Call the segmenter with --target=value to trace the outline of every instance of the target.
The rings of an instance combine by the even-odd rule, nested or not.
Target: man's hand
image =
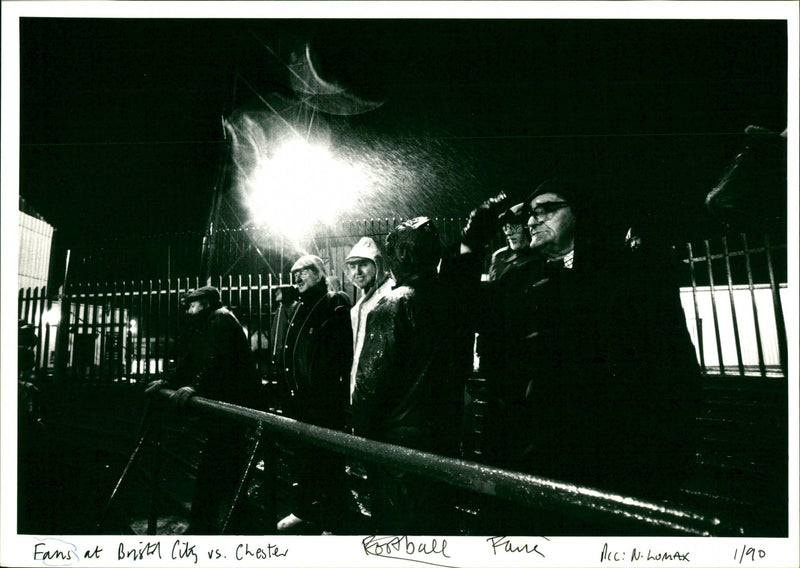
[[[471,250],[476,251],[481,249],[489,242],[492,237],[500,228],[499,216],[507,209],[509,200],[504,193],[500,193],[484,202],[478,207],[471,212],[468,222],[462,231],[461,239],[464,246]]]
[[[163,380],[157,380],[150,382],[147,386],[145,390],[145,395],[153,395],[167,385],[167,381]]]
[[[170,394],[170,399],[174,401],[177,405],[181,407],[185,406],[188,401],[191,397],[195,395],[195,389],[189,386],[185,386],[178,389],[171,395]]]

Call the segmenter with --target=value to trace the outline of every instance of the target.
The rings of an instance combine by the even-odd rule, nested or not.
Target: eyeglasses
[[[530,217],[536,223],[540,223],[551,218],[558,210],[569,206],[569,203],[562,201],[558,201],[554,202],[549,202],[543,203],[530,210]],[[530,218],[529,222],[530,225]]]
[[[302,275],[304,277],[305,277],[312,273],[315,273],[314,269],[310,267],[304,267],[306,268],[301,268],[294,271],[292,271],[292,275],[295,279]]]

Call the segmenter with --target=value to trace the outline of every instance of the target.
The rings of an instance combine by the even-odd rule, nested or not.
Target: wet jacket
[[[380,300],[368,317],[364,345],[360,357],[353,400],[353,418],[356,434],[374,439],[449,455],[457,454],[464,399],[463,388],[471,366],[471,333],[465,325],[465,307],[472,307],[460,291],[468,281],[465,272],[470,266],[457,264],[442,269],[442,274],[417,274],[400,283]]]
[[[351,325],[353,332],[353,361],[350,374],[350,393],[352,402],[352,396],[355,386],[358,363],[365,337],[367,317],[377,304],[381,298],[393,288],[395,284],[394,280],[385,275],[382,281],[378,282],[365,294],[359,299],[350,311]]]
[[[182,347],[177,358],[175,374],[170,383],[177,388],[183,386],[192,386],[198,396],[231,403],[243,406],[256,407],[261,384],[244,330],[235,316],[227,307],[208,307],[198,314],[190,317],[181,341]]]
[[[349,303],[344,294],[329,292],[323,280],[315,286],[303,293],[294,308],[283,336],[276,339],[279,343],[279,351],[277,359],[281,366],[287,413],[292,417],[326,427],[341,428],[344,424],[344,415],[348,400],[348,376],[352,359],[352,335],[349,317]]]

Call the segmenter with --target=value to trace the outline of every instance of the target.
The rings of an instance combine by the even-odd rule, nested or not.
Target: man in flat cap
[[[178,356],[175,372],[168,384],[179,387],[171,397],[178,405],[185,405],[192,396],[196,395],[215,400],[251,407],[258,398],[261,385],[244,330],[233,313],[222,304],[219,290],[212,286],[203,286],[186,295],[187,319],[182,352]],[[202,417],[199,423],[199,433],[204,441],[197,474],[188,533],[193,534],[219,534],[218,520],[221,504],[233,493],[246,455],[246,428],[238,422]],[[147,389],[148,394],[167,385],[166,380],[152,382]]]
[[[363,346],[365,334],[367,317],[381,298],[394,287],[395,283],[385,266],[383,256],[377,245],[371,237],[363,237],[352,249],[345,260],[353,284],[362,291],[362,295],[350,311],[354,343],[353,362],[350,375],[350,392],[351,402],[355,384],[359,356]]]
[[[344,429],[348,397],[348,376],[352,360],[352,334],[349,315],[350,306],[345,294],[329,291],[326,278],[327,274],[323,261],[317,256],[308,254],[299,258],[290,269],[299,294],[284,334],[276,338],[278,349],[275,360],[281,365],[282,384],[285,392],[283,408],[289,417],[326,428]],[[278,531],[284,533],[318,533],[324,531],[336,532],[341,519],[344,494],[344,463],[340,456],[310,446],[298,445],[295,449],[295,464],[296,484],[294,488],[292,513],[278,523]]]

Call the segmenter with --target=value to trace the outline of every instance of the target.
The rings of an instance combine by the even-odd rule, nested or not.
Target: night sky
[[[222,118],[247,109],[260,109],[273,93],[291,97],[286,63],[292,50],[307,41],[314,47],[319,74],[364,99],[384,102],[378,109],[352,117],[321,116],[339,133],[391,141],[430,173],[424,195],[382,196],[353,210],[353,216],[400,214],[465,215],[482,199],[502,190],[521,198],[547,176],[559,173],[591,174],[640,221],[680,236],[712,227],[702,208],[702,198],[744,143],[743,128],[752,123],[781,132],[786,126],[786,24],[781,21],[676,20],[255,20],[53,19],[21,19],[21,195],[69,240],[202,230],[208,220],[214,185],[227,158]]]

